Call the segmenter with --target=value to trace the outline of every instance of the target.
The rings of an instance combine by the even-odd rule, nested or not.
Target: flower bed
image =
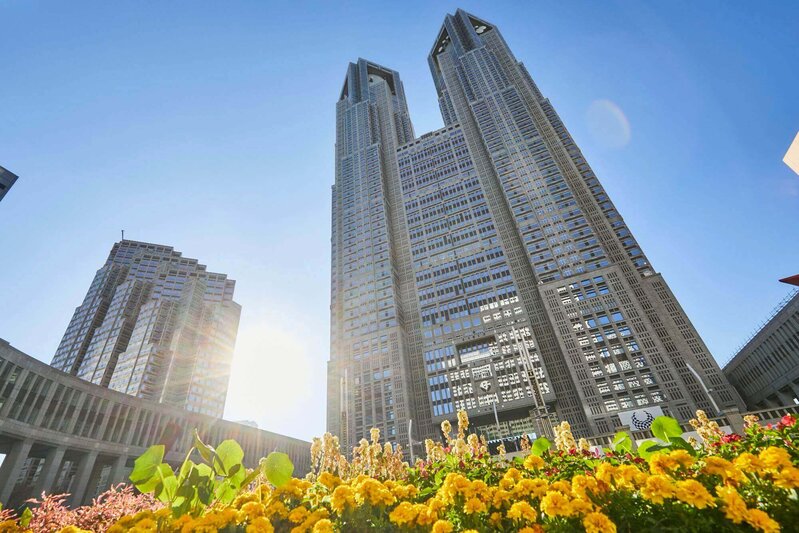
[[[189,457],[177,473],[161,462],[164,448],[153,447],[138,460],[131,479],[141,491],[151,493],[163,506],[120,517],[107,531],[113,533],[151,531],[179,532],[364,531],[573,531],[602,532],[625,531],[799,531],[799,450],[796,445],[799,428],[794,418],[786,415],[778,425],[765,427],[748,418],[744,435],[725,435],[701,411],[692,423],[703,438],[703,445],[681,439],[682,430],[672,418],[658,417],[651,428],[658,441],[645,442],[636,451],[628,434],[618,433],[611,449],[597,454],[583,438],[576,443],[566,422],[557,427],[554,447],[545,438],[526,445],[527,457],[489,457],[485,443],[468,431],[468,418],[461,412],[455,436],[448,422],[441,425],[445,443],[425,442],[427,458],[410,467],[402,461],[402,450],[380,442],[377,429],[354,449],[351,462],[341,455],[337,439],[329,434],[313,441],[312,452],[313,472],[304,479],[291,478],[292,465],[283,454],[270,454],[254,472],[243,469],[241,448],[227,440],[215,449],[196,439],[196,448],[204,462],[194,463]],[[24,519],[10,518],[0,525],[0,531],[25,531],[36,524],[38,509]],[[84,522],[60,531],[104,530]]]

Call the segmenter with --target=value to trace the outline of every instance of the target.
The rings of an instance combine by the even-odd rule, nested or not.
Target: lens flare
[[[596,141],[607,148],[622,148],[631,142],[631,129],[630,124],[625,114],[617,104],[607,99],[599,99],[592,102],[587,111],[586,118],[589,131]]]

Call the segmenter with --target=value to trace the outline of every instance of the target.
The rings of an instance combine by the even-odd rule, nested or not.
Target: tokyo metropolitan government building
[[[652,408],[685,421],[699,408],[711,412],[742,404],[661,275],[653,268],[553,108],[493,25],[460,10],[447,16],[428,58],[445,126],[418,138],[413,130],[399,73],[364,59],[350,65],[336,109],[336,171],[332,194],[331,356],[328,367],[328,430],[350,447],[376,426],[388,440],[407,446],[410,419],[413,441],[437,436],[439,423],[466,409],[476,429],[491,439],[532,433],[550,435],[552,424],[567,419],[578,436],[590,436],[614,432],[629,411]]]

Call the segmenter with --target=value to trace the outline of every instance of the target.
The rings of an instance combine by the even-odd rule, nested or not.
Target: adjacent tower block
[[[171,247],[122,239],[114,245],[105,265],[98,270],[82,305],[77,308],[51,364],[56,368],[97,384],[136,396],[177,406],[192,411],[219,417],[223,415],[241,307],[232,300],[236,283],[224,274],[211,273],[195,259],[185,258]]]

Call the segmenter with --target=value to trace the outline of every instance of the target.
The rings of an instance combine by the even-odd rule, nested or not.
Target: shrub
[[[469,433],[466,413],[458,414],[458,430],[454,436],[449,422],[442,424],[444,443],[426,441],[426,457],[412,466],[402,463],[401,449],[380,443],[378,431],[373,430],[370,441],[361,440],[349,461],[340,451],[338,440],[329,434],[312,442],[312,472],[304,479],[289,478],[283,458],[262,461],[258,469],[244,472],[234,491],[226,480],[242,469],[220,459],[220,448],[233,449],[228,445],[205,449],[203,459],[212,472],[202,478],[214,496],[187,506],[176,497],[179,486],[186,497],[197,498],[189,472],[198,467],[193,462],[171,476],[150,458],[137,464],[149,468],[152,476],[131,474],[135,483],[151,483],[150,491],[167,505],[121,517],[108,532],[160,531],[173,532],[204,531],[238,532],[305,531],[501,531],[607,532],[622,531],[794,531],[799,519],[799,450],[796,445],[799,429],[794,418],[786,415],[778,425],[762,427],[749,417],[744,435],[725,435],[700,411],[692,422],[703,439],[703,445],[683,440],[677,422],[662,416],[651,427],[658,440],[647,442],[634,452],[630,435],[618,433],[611,448],[596,452],[582,439],[576,442],[566,421],[556,427],[554,446],[544,438],[528,444],[529,452],[525,457],[490,457],[484,441]]]

